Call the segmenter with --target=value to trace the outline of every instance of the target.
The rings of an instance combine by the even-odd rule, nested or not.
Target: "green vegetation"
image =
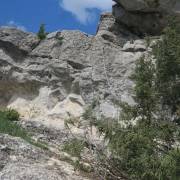
[[[135,95],[134,99],[137,105],[131,106],[125,103],[121,104],[122,111],[119,120],[110,121],[107,119],[97,120],[92,115],[92,107],[83,115],[88,119],[93,117],[91,123],[97,127],[101,133],[105,134],[105,138],[108,139],[108,146],[111,156],[101,155],[100,160],[102,169],[106,169],[105,174],[106,179],[118,179],[121,177],[132,180],[180,180],[180,147],[177,145],[180,141],[180,91],[180,29],[178,23],[173,20],[167,29],[166,29],[162,38],[153,48],[152,55],[142,57],[137,63],[134,75],[132,77],[135,83]],[[130,122],[137,122],[134,124]]]
[[[68,156],[63,159],[64,160],[68,162],[73,166],[75,170],[79,170],[86,173],[89,173],[93,171],[92,166],[88,163],[84,162],[82,159],[81,153],[82,153],[84,149],[87,145],[85,141],[75,138],[74,138],[70,140],[66,142],[65,142],[62,148],[62,152],[63,151],[69,154],[70,156],[69,158]]]
[[[8,119],[10,121],[19,121],[19,117],[20,119],[19,114],[19,113],[13,109],[6,109],[2,111],[0,111],[0,113],[4,115],[6,119]]]
[[[180,119],[176,115],[180,105],[180,25],[178,21],[175,20],[177,19],[173,19],[169,22],[171,22],[170,26],[165,30],[165,34],[163,37],[162,41],[158,41],[160,42],[154,47],[153,53],[157,60],[156,61],[156,80],[155,82],[156,86],[155,86],[157,91],[159,95],[158,97],[162,105],[164,110],[168,109],[171,111],[169,112],[171,116],[176,116],[176,121],[179,123]]]
[[[7,134],[15,137],[19,137],[23,139],[31,144],[32,144],[43,149],[48,149],[46,145],[39,142],[35,142],[28,133],[15,122],[15,121],[19,120],[19,115],[17,111],[11,109],[7,109],[5,110],[0,110],[0,133]]]
[[[41,24],[38,32],[37,35],[40,40],[44,40],[45,39],[47,34],[45,30],[45,24]]]
[[[75,138],[73,139],[68,141],[64,143],[63,150],[64,151],[71,155],[72,156],[74,156],[80,158],[81,154],[81,153],[83,150],[85,146],[85,142],[81,140]]]
[[[13,114],[11,115],[9,110],[3,110],[5,111],[0,111],[0,133],[8,134],[12,136],[21,137],[24,139],[29,139],[29,138],[25,130],[24,130],[16,123],[11,121],[13,121],[16,119],[12,119],[13,115],[15,111],[13,109]],[[9,118],[10,116],[10,120]]]

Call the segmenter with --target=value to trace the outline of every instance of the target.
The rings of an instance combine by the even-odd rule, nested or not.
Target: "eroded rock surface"
[[[43,151],[43,150],[30,144],[23,140],[19,138],[12,137],[7,135],[0,134],[0,180],[86,180],[90,179],[79,175],[78,171],[75,171],[73,166],[69,164],[64,161],[59,160],[55,155],[47,151]]]
[[[7,106],[18,110],[24,119],[38,120],[49,124],[54,121],[59,121],[59,128],[63,129],[63,119],[70,117],[80,117],[83,111],[84,105],[90,104],[95,99],[99,99],[100,103],[111,102],[114,98],[118,100],[122,99],[131,103],[132,86],[133,84],[129,77],[134,67],[134,62],[142,55],[145,48],[144,41],[139,38],[117,23],[111,14],[103,14],[101,19],[96,36],[90,36],[79,31],[69,31],[55,32],[48,35],[46,39],[40,42],[37,38],[36,35],[11,28],[0,28],[0,40],[1,44],[0,49],[0,106],[3,107]],[[139,42],[139,48],[132,42],[137,39]],[[126,49],[127,43],[132,44],[131,49]]]
[[[149,35],[160,35],[162,31],[167,24],[169,15],[172,15],[179,16],[180,7],[179,5],[179,1],[177,0],[113,0],[117,3],[113,6],[113,13],[116,18],[116,20],[120,23],[125,25],[133,31],[133,32],[142,36]]]
[[[97,116],[103,115],[108,118],[116,118],[119,114],[119,109],[114,102],[122,101],[131,104],[135,104],[132,97],[134,84],[130,77],[134,71],[135,63],[142,55],[146,55],[151,49],[147,47],[146,42],[142,35],[146,34],[157,35],[165,27],[168,13],[173,12],[179,13],[179,3],[174,0],[170,0],[159,1],[159,4],[153,4],[157,1],[129,0],[116,0],[116,4],[113,8],[113,15],[109,13],[102,14],[96,35],[92,36],[79,31],[59,31],[48,34],[45,40],[40,41],[35,34],[25,32],[12,28],[4,27],[0,28],[0,108],[6,107],[15,109],[21,114],[21,120],[20,125],[30,133],[35,141],[41,141],[48,144],[50,151],[45,151],[27,143],[22,139],[0,134],[0,180],[56,180],[60,179],[69,180],[81,180],[89,179],[75,171],[73,166],[59,159],[59,149],[63,143],[75,137],[82,139],[85,137],[89,144],[93,146],[102,146],[103,137],[100,137],[95,127],[90,128],[81,116],[87,106],[98,100],[98,106],[94,109]],[[74,122],[67,127],[67,119]],[[84,155],[90,155],[89,152]]]
[[[100,137],[95,127],[89,127],[87,122],[82,120],[81,116],[87,106],[91,104],[94,100],[98,100],[99,106],[96,110],[98,114],[102,114],[109,118],[113,118],[117,116],[119,112],[113,103],[114,99],[118,101],[122,100],[133,104],[132,93],[133,83],[129,77],[133,71],[135,65],[135,61],[141,57],[146,51],[145,41],[129,31],[126,27],[118,24],[112,14],[108,13],[102,15],[96,36],[91,36],[79,31],[66,31],[49,33],[45,40],[39,41],[36,35],[18,30],[13,28],[0,28],[0,108],[6,107],[15,109],[21,114],[21,120],[20,124],[25,130],[31,134],[34,141],[43,142],[49,147],[49,151],[46,152],[30,144],[19,138],[12,137],[7,135],[0,135],[0,180],[55,180],[62,179],[73,180],[89,179],[76,171],[73,166],[60,159],[61,155],[59,151],[63,143],[75,138],[86,140],[90,146],[95,146],[102,147],[103,137]],[[92,158],[90,153],[85,151],[83,161],[89,157],[87,162]],[[74,122],[72,124],[66,124],[69,119]],[[85,162],[85,164],[89,169],[89,165]]]

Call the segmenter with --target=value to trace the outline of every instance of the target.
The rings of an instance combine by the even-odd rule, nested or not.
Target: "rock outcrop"
[[[133,32],[142,36],[147,35],[159,35],[167,24],[167,20],[169,15],[175,15],[179,14],[179,2],[176,0],[132,0],[113,0],[117,3],[113,6],[113,13],[119,23],[121,23],[125,25],[133,31]]]
[[[0,108],[6,107],[16,109],[21,115],[21,126],[33,135],[34,140],[46,142],[52,148],[58,149],[66,141],[74,137],[82,138],[86,137],[90,143],[99,145],[103,139],[98,136],[96,129],[87,127],[87,122],[82,122],[80,117],[86,106],[91,104],[97,98],[100,104],[96,112],[111,118],[116,117],[118,113],[116,108],[112,102],[115,100],[122,100],[133,104],[132,93],[133,82],[129,78],[133,70],[135,61],[140,58],[146,50],[145,42],[136,35],[127,30],[126,27],[119,25],[112,14],[108,13],[102,15],[96,36],[88,35],[79,31],[61,31],[50,33],[45,40],[40,41],[35,34],[26,32],[12,28],[4,27],[0,28]],[[58,155],[52,153],[48,154],[18,138],[14,138],[6,135],[0,135],[0,159],[1,163],[0,176],[0,180],[21,179],[27,180],[34,179],[46,180],[63,179],[87,179],[73,170],[73,166],[63,161],[57,159]],[[69,118],[76,120],[75,125],[69,125],[67,130],[66,121]]]
[[[123,27],[118,25],[115,21],[114,17],[110,14],[102,15],[97,34],[96,36],[90,36],[79,31],[65,31],[52,33],[48,35],[46,39],[40,42],[34,34],[23,32],[19,30],[11,28],[0,28],[0,106],[3,107],[7,106],[18,110],[24,119],[33,119],[46,121],[58,120],[62,126],[61,119],[68,118],[68,116],[79,117],[83,110],[84,104],[89,104],[95,99],[99,99],[100,103],[111,102],[114,98],[119,100],[122,99],[131,103],[132,101],[130,94],[132,94],[132,81],[128,78],[130,75],[134,66],[134,62],[139,58],[146,49],[143,41]],[[131,48],[127,49],[127,43],[132,44]]]
[[[134,101],[132,97],[134,84],[130,77],[135,67],[135,62],[143,55],[148,53],[151,49],[147,47],[146,42],[143,38],[144,34],[158,35],[166,24],[168,13],[179,13],[179,3],[174,0],[161,0],[157,1],[147,0],[117,0],[113,8],[113,15],[110,13],[105,13],[101,17],[97,32],[95,36],[89,35],[79,31],[59,31],[48,34],[45,40],[40,41],[35,34],[21,31],[14,28],[4,27],[0,28],[0,108],[6,107],[15,109],[20,113],[22,122],[19,123],[25,129],[33,134],[33,138],[37,140],[41,140],[57,149],[64,141],[75,136],[79,138],[88,137],[90,142],[100,144],[101,139],[97,136],[96,129],[86,129],[87,122],[82,121],[81,116],[85,108],[96,100],[99,106],[95,110],[98,115],[103,115],[109,118],[113,118],[119,115],[119,110],[113,102],[122,101],[134,105]],[[29,144],[22,139],[0,134],[0,180],[12,180],[16,179],[31,180],[38,180],[72,179],[85,180],[86,178],[76,173],[71,165],[54,157],[52,151],[45,152],[42,150]],[[66,125],[66,119],[73,119],[77,125],[71,126],[67,130]]]

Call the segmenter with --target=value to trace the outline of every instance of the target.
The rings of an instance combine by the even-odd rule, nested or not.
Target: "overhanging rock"
[[[169,15],[175,15],[179,14],[180,8],[180,3],[176,0],[113,0],[117,3],[113,6],[113,14],[118,22],[125,25],[135,33],[139,35],[160,35],[163,29],[166,27]]]

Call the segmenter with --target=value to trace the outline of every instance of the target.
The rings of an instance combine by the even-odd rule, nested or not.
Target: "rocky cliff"
[[[99,105],[96,113],[112,118],[117,116],[118,112],[113,102],[116,101],[124,101],[130,104],[134,103],[132,96],[133,83],[130,78],[134,68],[136,60],[151,49],[146,48],[145,34],[152,35],[158,35],[165,26],[169,13],[178,13],[178,3],[174,0],[145,1],[145,0],[117,0],[113,8],[113,15],[107,12],[101,16],[96,36],[92,36],[79,31],[59,31],[48,34],[45,40],[40,41],[35,34],[21,31],[17,29],[4,27],[0,28],[0,108],[8,107],[15,109],[20,113],[23,126],[32,130],[40,128],[44,129],[48,128],[47,132],[52,132],[45,135],[43,131],[36,133],[47,140],[53,134],[51,140],[56,144],[60,143],[68,133],[65,128],[64,121],[69,118],[80,118],[86,106],[98,99]],[[36,157],[37,163],[31,163],[36,154],[41,154],[40,150],[34,149],[20,140],[8,136],[0,135],[0,160],[2,159],[4,165],[0,169],[0,179],[20,179],[23,177],[28,180],[28,171],[25,171],[30,168],[35,180],[38,176],[42,179],[86,179],[83,177],[73,175],[73,170],[68,171],[68,175],[62,176],[58,175],[56,166],[47,171],[50,166],[45,166],[42,162],[61,164],[59,168],[63,171],[62,167],[62,162],[54,162],[50,161],[50,155],[44,155]],[[72,132],[83,137],[86,132],[83,128],[72,127]],[[21,158],[26,155],[22,152],[30,152],[26,165]],[[3,150],[6,149],[11,149],[10,153],[12,157]],[[19,147],[10,147],[13,142]],[[18,148],[24,147],[21,154]],[[17,171],[17,178],[12,174]],[[157,37],[152,37],[155,41]]]
[[[75,116],[82,112],[82,107],[86,104],[91,103],[96,97],[103,103],[114,98],[119,99],[123,99],[129,102],[132,101],[130,96],[132,87],[132,83],[128,78],[133,69],[135,60],[139,58],[146,49],[143,39],[139,39],[136,35],[131,33],[116,23],[114,17],[110,14],[103,14],[101,19],[97,33],[94,37],[78,31],[66,31],[49,33],[45,40],[39,41],[36,35],[11,28],[0,28],[0,42],[1,52],[0,57],[1,61],[0,72],[0,84],[1,82],[0,93],[1,97],[0,102],[1,106],[7,106],[17,109],[25,119],[52,119],[63,118],[69,115]]]

